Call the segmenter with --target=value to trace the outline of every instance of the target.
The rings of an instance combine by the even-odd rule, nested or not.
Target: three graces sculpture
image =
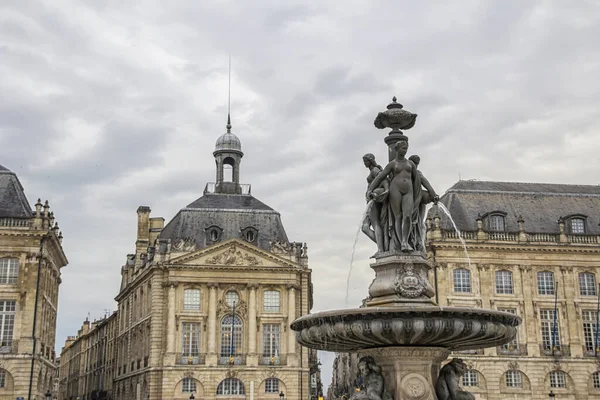
[[[437,204],[439,198],[434,189],[418,168],[420,158],[416,154],[406,158],[408,147],[408,137],[404,135],[400,129],[409,129],[414,125],[417,115],[404,110],[394,97],[392,102],[387,107],[387,111],[379,113],[374,123],[377,128],[393,128],[385,140],[389,147],[390,161],[384,169],[378,165],[373,154],[369,153],[363,156],[364,165],[369,171],[366,198],[368,204],[362,228],[363,232],[378,245],[378,253],[394,251],[411,252],[425,252],[425,231],[424,218],[426,204],[433,202]]]

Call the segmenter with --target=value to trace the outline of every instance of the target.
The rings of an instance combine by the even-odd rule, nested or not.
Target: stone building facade
[[[289,242],[278,212],[252,196],[250,186],[239,183],[241,160],[243,156],[239,139],[232,132],[228,121],[227,132],[218,138],[214,154],[217,167],[216,182],[207,184],[201,197],[180,210],[167,225],[163,218],[151,217],[150,207],[140,206],[137,211],[137,237],[134,253],[127,255],[122,271],[121,287],[115,299],[118,303],[116,330],[114,342],[115,355],[112,390],[107,390],[109,398],[125,400],[210,398],[279,399],[280,393],[290,400],[309,399],[311,366],[316,362],[316,355],[296,344],[295,334],[289,327],[291,321],[309,312],[312,306],[312,288],[306,243]],[[93,398],[79,389],[82,400]]]
[[[28,397],[31,386],[31,397],[42,398],[48,391],[52,392],[56,369],[55,342],[58,291],[61,280],[61,268],[67,265],[67,260],[62,248],[62,236],[47,201],[43,205],[39,199],[33,211],[25,195],[23,188],[16,174],[0,165],[0,400],[13,400],[17,397]]]
[[[115,354],[114,339],[117,332],[118,319],[116,310],[109,316],[91,323],[87,318],[76,336],[68,337],[62,350],[60,360],[59,388],[60,399],[75,399],[79,397],[87,399],[100,400],[112,399],[112,387],[115,363]]]
[[[470,181],[459,181],[440,199],[452,215],[467,247],[469,261],[458,236],[447,217],[435,207],[431,209],[427,220],[429,256],[436,268],[431,280],[437,283],[437,297],[440,305],[490,308],[519,314],[523,322],[513,343],[498,347],[452,355],[464,359],[470,368],[461,385],[480,399],[501,400],[510,398],[529,399],[547,399],[551,390],[560,399],[600,399],[600,354],[595,354],[598,295],[600,276],[600,186]]]

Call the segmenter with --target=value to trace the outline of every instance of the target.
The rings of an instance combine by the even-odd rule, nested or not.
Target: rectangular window
[[[6,379],[6,371],[2,369],[0,369],[0,388],[4,388],[5,387]]]
[[[571,233],[574,234],[585,234],[585,222],[583,219],[579,218],[572,218],[570,221],[571,229]]]
[[[264,291],[264,305],[263,310],[266,312],[280,312],[280,291]]]
[[[596,325],[597,311],[582,311],[583,328],[584,336],[584,342],[586,350],[592,352],[594,351],[596,343]]]
[[[489,217],[490,225],[490,230],[493,231],[501,232],[505,231],[505,221],[504,216],[498,215],[493,215]]]
[[[12,346],[13,333],[15,320],[16,310],[16,302],[13,300],[0,300],[0,341],[2,345],[8,346]]]
[[[510,370],[506,372],[506,386],[509,387],[515,387],[519,388],[522,387],[522,381],[521,372],[519,371],[514,370]]]
[[[555,388],[564,388],[566,387],[566,383],[565,374],[563,371],[552,371],[550,374],[550,387]]]
[[[235,319],[231,316],[225,316],[221,323],[221,357],[229,357],[233,355],[242,354],[242,321],[236,314]],[[233,338],[232,335],[232,320],[233,322]]]
[[[462,385],[465,386],[475,387],[479,386],[478,383],[478,378],[477,371],[471,369],[466,371],[462,377]]]
[[[554,276],[552,272],[546,271],[538,272],[537,276],[538,286],[538,295],[554,295],[555,286],[554,283]]]
[[[182,325],[182,356],[199,356],[200,340],[200,323],[196,323],[184,322]]]
[[[559,310],[557,310],[556,321],[556,326],[554,320],[554,309],[547,309],[545,310],[540,310],[541,331],[542,337],[542,344],[544,349],[548,350],[552,350],[554,345],[556,349],[560,349],[560,337]]]
[[[184,310],[200,310],[200,289],[185,289],[184,292]]]
[[[596,287],[595,276],[590,273],[579,273],[580,296],[595,296],[597,295],[596,291]]]
[[[454,287],[454,291],[460,293],[470,293],[471,291],[470,271],[465,269],[455,269],[453,272]]]
[[[19,260],[18,259],[10,258],[0,258],[0,284],[17,284]]]
[[[280,324],[263,324],[263,357],[269,359],[272,357],[279,357],[280,351]],[[268,363],[271,360],[267,360]]]
[[[496,271],[496,294],[513,294],[513,285],[512,274],[510,271],[506,271]]]

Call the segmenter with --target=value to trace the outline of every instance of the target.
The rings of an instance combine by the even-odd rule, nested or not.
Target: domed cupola
[[[241,149],[241,143],[239,139],[235,134],[231,133],[231,124],[230,115],[228,115],[227,126],[227,132],[220,136],[216,141],[214,155],[217,165],[216,178],[215,193],[236,194],[241,194],[241,189],[239,177],[239,165],[244,154]],[[232,168],[231,181],[226,181],[224,171],[226,165]]]

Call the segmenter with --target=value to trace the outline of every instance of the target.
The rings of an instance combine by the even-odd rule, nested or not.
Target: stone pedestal
[[[390,393],[394,400],[437,400],[435,393],[434,386],[439,373],[441,362],[447,359],[451,351],[438,347],[386,347],[364,350],[360,352],[361,356],[372,356],[377,364],[382,368],[386,391]]]
[[[428,271],[432,268],[422,253],[418,252],[410,253],[389,252],[377,254],[375,263],[371,264],[371,268],[375,271],[376,276],[369,288],[370,299],[366,302],[366,306],[392,306],[396,304],[419,303],[435,304],[433,297],[435,292],[428,280]]]

